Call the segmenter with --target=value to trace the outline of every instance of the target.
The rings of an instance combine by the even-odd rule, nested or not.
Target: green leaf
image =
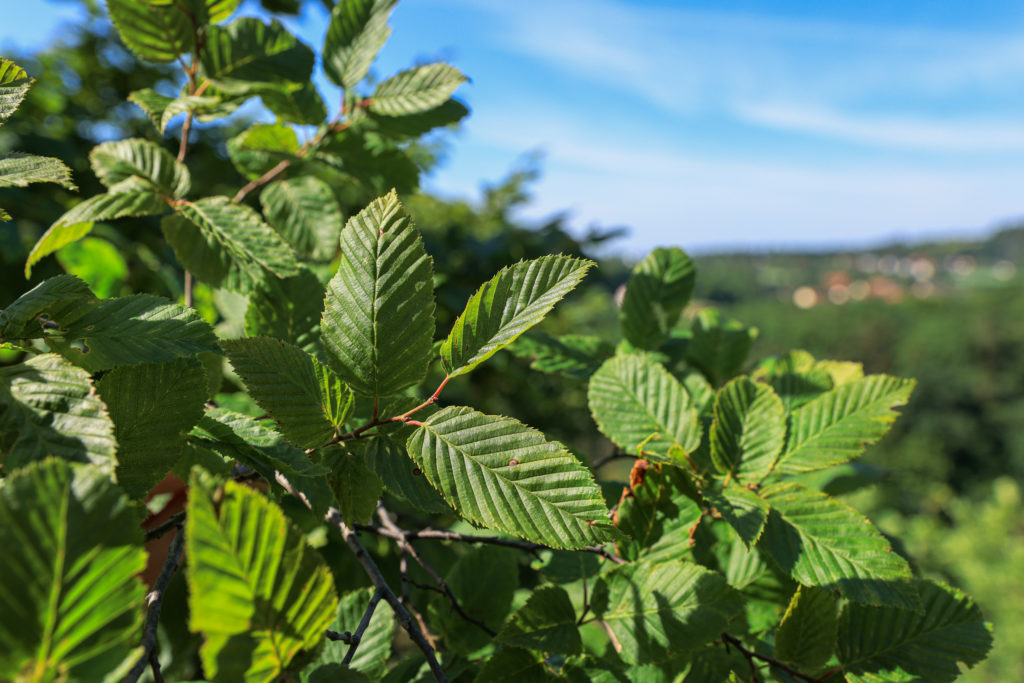
[[[207,113],[215,111],[225,103],[222,97],[207,95],[198,96],[192,95],[182,95],[176,98],[161,95],[153,90],[148,88],[132,92],[127,99],[137,104],[141,107],[162,136],[165,132],[168,124],[177,116],[188,111],[199,113]]]
[[[229,93],[245,93],[255,84],[273,84],[302,83],[310,80],[315,56],[308,47],[299,41],[281,24],[275,20],[268,24],[252,17],[242,17],[227,25],[210,27],[207,31],[206,42],[200,58],[203,74],[220,89]]]
[[[812,370],[805,372],[789,372],[771,377],[768,382],[780,397],[786,410],[791,412],[818,396],[825,393],[833,388],[833,382],[829,374],[824,370]]]
[[[0,123],[4,122],[20,105],[31,86],[33,82],[28,76],[24,69],[12,61],[0,57]]]
[[[731,472],[739,479],[757,484],[770,473],[785,444],[786,434],[786,414],[782,402],[769,385],[754,382],[744,376],[732,380],[719,391],[714,406],[714,419],[710,431],[711,457],[718,471],[723,474]]]
[[[444,367],[449,376],[456,376],[470,371],[498,351],[513,342],[524,332],[541,321],[560,299],[567,295],[583,278],[594,262],[560,255],[551,255],[505,267],[474,294],[457,320],[441,348],[441,356]]]
[[[430,484],[403,448],[394,443],[391,439],[382,437],[369,440],[364,456],[365,464],[382,482],[389,493],[398,497],[424,512],[431,513],[447,512],[451,509]]]
[[[767,486],[760,494],[771,505],[771,512],[759,544],[783,570],[802,584],[835,589],[848,599],[865,604],[887,605],[916,610],[918,606],[912,591],[907,591],[902,584],[910,580],[912,572],[906,561],[892,550],[888,542],[868,520],[848,506],[820,492],[792,483]]]
[[[194,14],[200,24],[210,24],[217,23],[227,18],[233,13],[240,3],[240,0],[181,0]]]
[[[279,124],[255,124],[229,140],[227,146],[229,157],[239,173],[251,180],[258,178],[282,161],[294,161],[299,150],[298,139],[294,129],[286,125]]]
[[[806,472],[842,463],[862,455],[865,446],[876,442],[888,431],[898,414],[892,408],[906,404],[915,381],[881,375],[873,375],[841,385],[803,405],[792,413],[789,443],[778,462],[777,469],[784,473]]]
[[[458,70],[444,63],[435,63],[415,67],[401,72],[378,84],[370,100],[369,109],[374,113],[389,116],[398,116],[421,113],[439,106],[445,102],[456,88],[468,80]]]
[[[155,62],[171,62],[179,55],[190,51],[194,41],[194,30],[188,17],[175,3],[165,3],[152,0],[107,0],[107,10],[120,36],[129,49],[144,60]]]
[[[365,77],[373,61],[390,34],[387,22],[396,0],[346,0],[336,4],[333,9],[325,40],[323,51],[324,71],[330,82],[349,90]]]
[[[686,361],[701,371],[713,385],[717,385],[740,371],[746,360],[752,341],[757,337],[757,329],[747,328],[737,321],[724,318],[717,309],[705,308],[697,314],[692,327],[692,339],[686,350]]]
[[[16,365],[0,368],[0,451],[3,468],[8,472],[51,455],[75,462],[93,462],[109,474],[114,471],[116,446],[114,428],[106,406],[96,394],[88,373],[71,365],[61,357],[51,354],[42,354]]]
[[[24,187],[32,183],[51,182],[59,184],[68,189],[77,189],[71,178],[71,170],[60,160],[53,158],[15,152],[0,157],[0,187]]]
[[[297,347],[279,340],[266,337],[235,339],[220,342],[236,372],[242,377],[250,394],[277,424],[282,434],[291,442],[303,448],[318,448],[335,436],[351,412],[353,401],[353,394],[330,369]]]
[[[578,654],[582,652],[582,643],[576,621],[576,614],[568,594],[562,588],[555,586],[544,586],[535,590],[524,605],[510,617],[497,636],[499,642],[512,646],[563,654]]]
[[[440,127],[454,126],[469,114],[469,109],[461,102],[453,98],[447,100],[439,106],[419,113],[399,116],[386,116],[370,112],[369,124],[381,135],[392,140],[399,141],[416,139]]]
[[[76,241],[90,232],[94,222],[130,217],[157,215],[169,209],[167,202],[158,194],[143,191],[139,192],[110,193],[97,195],[79,203],[54,222],[33,247],[26,261],[25,270],[26,278],[30,277],[32,266],[44,257],[66,245]]]
[[[395,623],[390,607],[382,600],[375,609],[368,626],[361,636],[356,652],[350,664],[351,669],[363,672],[374,680],[378,680],[387,672],[387,663],[390,657]],[[372,588],[344,593],[341,598],[335,618],[327,628],[340,633],[356,631],[374,591]],[[340,641],[327,640],[317,661],[318,665],[342,662],[350,646]]]
[[[189,630],[202,633],[205,639],[200,651],[205,674],[213,680],[276,680],[300,653],[312,651],[323,641],[325,628],[334,619],[338,603],[329,569],[317,552],[307,545],[304,535],[289,522],[280,508],[257,492],[228,480],[217,504],[193,474],[191,482],[186,521],[186,574],[189,590]]]
[[[381,396],[395,393],[422,381],[432,356],[432,339],[434,327],[433,274],[432,264],[420,238],[393,192],[374,201],[356,216],[349,220],[341,234],[341,261],[337,272],[328,285],[321,330],[330,365],[359,395]]]
[[[66,274],[50,278],[42,282],[0,311],[0,341],[19,339],[29,339],[42,337],[47,329],[73,320],[97,300],[85,282],[73,275]]]
[[[238,460],[255,470],[270,482],[275,482],[274,471],[280,472],[290,479],[319,477],[329,472],[325,467],[312,463],[304,452],[287,443],[278,433],[260,424],[250,416],[223,409],[207,410],[193,431],[196,444],[214,451],[229,459]]]
[[[619,654],[624,661],[631,663],[664,660],[718,638],[729,620],[741,609],[742,601],[739,594],[727,585],[720,575],[697,565],[678,560],[661,563],[640,562],[621,566],[605,575],[609,593],[609,606],[597,615],[609,626],[622,648]]]
[[[701,519],[701,509],[696,503],[678,492],[676,484],[679,470],[648,467],[633,471],[630,478],[630,494],[619,503],[615,517],[616,527],[630,539],[618,542],[619,555],[632,561],[643,559],[654,561],[677,558],[689,549],[689,530]]]
[[[537,653],[514,647],[502,647],[489,657],[474,679],[474,683],[534,683],[550,681],[558,681],[564,679],[554,677],[546,667],[544,657]]]
[[[669,338],[669,333],[676,325],[693,292],[696,273],[695,265],[683,251],[677,248],[656,248],[634,267],[627,286],[620,311],[620,320],[624,337],[637,349],[654,349]]]
[[[473,522],[556,548],[580,548],[609,540],[614,534],[603,499],[590,471],[579,463],[561,444],[546,441],[541,433],[510,418],[486,415],[464,407],[448,407],[431,416],[408,439],[407,448],[430,482],[459,513]]]
[[[838,617],[836,598],[830,591],[819,588],[801,586],[792,598],[779,626],[775,639],[775,657],[804,672],[815,672],[822,668],[835,652],[837,639]]]
[[[315,85],[311,80],[300,85],[286,86],[270,90],[265,90],[260,93],[263,103],[275,116],[286,121],[302,125],[318,125],[323,123],[327,117],[326,107]]]
[[[838,657],[848,680],[857,682],[922,680],[939,683],[954,680],[960,676],[959,662],[969,667],[982,661],[992,645],[992,634],[980,611],[970,598],[957,589],[934,582],[919,579],[916,583],[923,607],[921,611],[906,610],[889,607],[871,607],[848,602],[840,619],[838,638]]]
[[[483,545],[462,555],[445,576],[445,580],[456,600],[463,610],[494,629],[500,626],[510,610],[513,596],[518,584],[518,563],[515,550]],[[451,608],[451,602],[447,595],[438,594],[430,601],[427,614],[427,622],[446,636],[446,646],[458,654],[469,654],[492,642],[490,636],[476,625],[466,621]]]
[[[344,218],[334,193],[328,184],[315,176],[301,176],[271,184],[261,194],[260,199],[267,222],[273,227],[301,254],[318,261],[331,260],[337,253],[340,235],[344,224]]]
[[[185,453],[186,447],[185,437],[202,416],[207,395],[206,372],[197,360],[188,358],[165,363],[116,368],[102,377],[96,386],[108,407],[113,420],[118,447],[117,481],[133,499],[141,499],[155,486]]]
[[[213,330],[195,310],[156,296],[141,294],[102,300],[75,320],[62,324],[59,335],[46,337],[48,344],[77,365],[93,372],[121,365],[131,365],[149,362],[165,362],[207,351],[220,351]]]
[[[207,197],[194,202],[188,202],[176,207],[181,217],[200,230],[200,239],[171,217],[163,222],[164,231],[181,263],[213,287],[222,284],[231,289],[244,289],[266,278],[268,272],[280,278],[297,275],[301,269],[292,250],[272,228],[262,221],[258,213],[247,206],[235,203],[225,197]]]
[[[359,453],[344,452],[338,453],[336,449],[330,453],[326,461],[331,469],[328,480],[337,502],[338,509],[343,519],[350,524],[359,524],[368,523],[376,510],[379,498],[383,491],[383,484],[373,471],[368,468]]]
[[[588,390],[588,401],[591,412],[601,431],[618,445],[629,453],[635,453],[642,445],[643,457],[654,461],[685,466],[685,458],[676,457],[673,446],[688,454],[692,453],[700,444],[701,432],[696,409],[686,389],[666,370],[649,356],[640,354],[623,354],[611,358],[591,377]]]
[[[302,269],[298,275],[282,279],[268,278],[258,283],[249,293],[249,302],[245,314],[245,333],[249,336],[263,335],[280,339],[299,347],[308,353],[322,357],[320,341],[320,321],[324,298],[324,287],[310,270]]]
[[[754,546],[764,529],[769,511],[769,505],[763,499],[753,492],[731,483],[719,492],[704,492],[705,498],[722,516],[748,547]]]
[[[566,335],[556,338],[543,333],[532,332],[521,336],[507,349],[517,356],[532,359],[531,369],[549,373],[560,373],[570,377],[587,380],[598,369],[603,361],[614,353],[613,347],[598,337],[577,335]]]
[[[48,459],[18,471],[0,482],[0,539],[5,557],[0,564],[0,637],[4,644],[0,651],[0,679],[9,680],[55,681],[62,680],[100,681],[128,657],[141,631],[145,587],[137,576],[147,564],[140,524],[134,508],[108,477],[92,468],[73,468],[60,460]]]
[[[191,185],[190,175],[186,166],[178,161],[165,149],[144,139],[133,138],[114,142],[106,142],[94,147],[89,156],[93,170],[104,185],[113,193],[136,191],[154,192],[175,198],[182,198],[189,192]]]

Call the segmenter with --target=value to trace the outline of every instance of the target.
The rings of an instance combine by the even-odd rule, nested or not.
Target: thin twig
[[[179,163],[184,162],[187,153],[188,141],[193,120],[193,115],[192,110],[188,110],[186,117],[182,126],[178,153],[176,158]]]
[[[364,613],[355,633],[350,638],[350,645],[348,651],[343,659],[342,664],[347,666],[351,661],[354,655],[363,635],[368,627],[371,619],[376,607],[382,596],[380,589],[377,589],[374,593],[370,600],[369,604]]]
[[[180,524],[168,551],[167,559],[152,589],[146,596],[147,611],[144,624],[141,646],[143,650],[142,654],[124,680],[125,683],[135,683],[142,674],[150,660],[150,654],[154,649],[157,643],[157,629],[164,593],[171,579],[179,567],[180,561],[184,546],[184,533]]]
[[[344,521],[336,508],[331,508],[326,517],[326,521],[337,528],[345,541],[373,583],[381,594],[381,597],[389,603],[403,628],[407,631],[413,641],[423,653],[436,680],[445,682],[449,680],[437,661],[434,650],[401,602],[387,583],[376,564],[358,538],[356,534]]]
[[[164,677],[163,679],[161,668],[158,657],[155,650],[150,651],[149,661],[151,670],[154,679],[154,683],[164,683]]]
[[[437,661],[433,645],[425,637],[419,626],[414,622],[412,617],[390,587],[371,556],[359,540],[354,530],[346,524],[337,508],[331,507],[325,517],[325,521],[339,530],[343,538],[384,600],[388,602],[402,627],[407,631],[410,637],[423,653],[436,679],[447,683],[447,676]],[[307,498],[297,491],[285,477],[279,473],[275,473],[277,481],[290,493],[300,499],[312,510],[312,506]]]
[[[383,527],[398,535],[399,546],[406,552],[429,574],[443,594],[448,598],[453,609],[466,621],[478,627],[493,638],[498,634],[482,621],[468,614],[459,603],[456,597],[446,582],[426,560],[421,556],[402,531],[390,518],[386,509],[382,506],[378,505],[377,511]]]
[[[635,455],[618,450],[614,450],[609,454],[597,458],[588,464],[592,470],[596,470],[608,463],[618,459],[635,458]]]
[[[785,672],[797,679],[810,683],[819,683],[831,676],[835,672],[830,672],[818,677],[801,672],[772,657],[760,654],[744,647],[741,640],[727,633],[722,633],[721,636],[727,652],[730,646],[735,647],[747,661],[753,676],[757,677],[757,668],[753,660],[759,660]]]
[[[351,644],[352,640],[352,633],[348,632],[341,633],[328,629],[325,632],[325,636],[328,640],[342,642],[346,644]]]
[[[232,199],[233,202],[238,203],[242,202],[249,193],[270,182],[290,167],[293,162],[289,158],[281,161],[262,175],[248,183],[236,192]]]
[[[154,539],[162,537],[167,532],[176,527],[180,527],[185,517],[185,512],[183,511],[173,515],[160,525],[146,532],[145,539],[147,542]]]
[[[549,549],[548,545],[493,536],[480,536],[464,534],[450,531],[430,529],[393,531],[377,525],[357,524],[353,527],[358,531],[363,531],[390,538],[396,541],[422,539],[444,540],[474,544],[488,544],[514,548],[534,553],[540,550]],[[626,560],[608,551],[601,546],[587,546],[580,550],[596,554],[616,564],[625,564]]]

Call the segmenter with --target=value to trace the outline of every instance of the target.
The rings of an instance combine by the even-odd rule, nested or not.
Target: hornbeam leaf
[[[395,192],[374,201],[356,216],[350,219],[341,233],[341,261],[337,272],[328,285],[321,331],[330,366],[358,394],[376,396],[393,394],[422,381],[432,356],[432,339],[434,326],[433,275],[432,261],[426,253],[420,236],[403,210]]]
[[[751,491],[731,483],[719,492],[702,492],[705,498],[722,516],[750,549],[763,532],[769,512],[769,504],[763,499]]]
[[[958,662],[970,667],[983,660],[992,645],[992,634],[980,611],[970,598],[955,588],[925,580],[915,582],[922,601],[922,610],[918,611],[886,607],[874,607],[848,603],[845,607],[839,623],[837,655],[847,679],[859,683],[882,681],[933,681],[939,683],[956,680],[961,674]]]
[[[406,452],[405,448],[400,446],[387,437],[377,437],[369,440],[364,455],[365,464],[382,482],[389,493],[403,499],[415,507],[425,512],[432,513],[449,512],[450,508],[417,468]]]
[[[330,261],[337,253],[340,235],[344,224],[344,218],[337,200],[329,185],[315,176],[302,176],[270,184],[259,196],[267,222],[279,232],[299,253],[319,261]]]
[[[624,337],[637,349],[653,349],[668,339],[669,333],[676,325],[693,292],[695,282],[696,268],[688,256],[678,248],[657,248],[635,266],[628,282],[620,311],[620,320]]]
[[[743,481],[758,483],[769,474],[784,446],[786,435],[786,414],[782,402],[769,385],[754,382],[744,376],[732,380],[719,391],[714,407],[714,419],[710,431],[710,443],[712,460],[721,474],[732,472]]]
[[[797,408],[792,414],[789,441],[778,462],[777,469],[783,473],[807,472],[846,462],[862,454],[866,445],[874,444],[888,431],[898,414],[892,408],[906,404],[915,381],[881,375],[874,375],[843,384]]]
[[[324,287],[310,270],[303,269],[298,275],[284,279],[268,278],[258,283],[249,293],[249,301],[244,320],[245,334],[252,337],[263,335],[286,341],[319,358],[324,357],[320,341],[320,321],[324,298]]]
[[[8,472],[51,455],[75,462],[91,462],[110,475],[114,471],[116,446],[114,427],[105,404],[96,393],[88,373],[54,354],[41,354],[22,363],[0,369],[0,463]]]
[[[379,603],[359,641],[359,645],[354,656],[349,665],[352,670],[363,672],[372,678],[366,680],[380,680],[387,671],[387,663],[390,658],[395,627],[395,621],[387,605]],[[373,594],[373,589],[368,588],[361,590],[353,590],[342,595],[338,607],[337,614],[333,621],[327,628],[342,633],[353,630],[353,624],[358,625]],[[341,664],[351,646],[340,641],[327,640],[314,667],[334,663]]]
[[[775,657],[801,670],[814,672],[822,668],[835,652],[837,639],[838,617],[836,598],[830,591],[802,585],[794,595],[780,623],[775,639]]]
[[[756,328],[748,328],[737,321],[724,318],[719,310],[712,308],[704,308],[699,311],[692,324],[692,338],[686,348],[686,360],[690,365],[699,369],[713,385],[717,385],[737,373],[745,362],[753,340],[757,337],[758,332]]]
[[[729,619],[739,612],[743,604],[739,593],[727,585],[722,575],[691,563],[676,560],[662,563],[641,562],[625,565],[605,574],[609,595],[608,606],[598,613],[614,634],[621,647],[620,657],[628,663],[654,662],[665,660],[681,652],[685,652],[720,637]]]
[[[208,395],[206,373],[202,365],[192,357],[164,363],[115,368],[103,376],[96,386],[108,407],[114,423],[118,447],[117,481],[132,498],[141,499],[156,485],[185,453],[187,445],[185,437],[203,415],[205,402]]]
[[[24,187],[32,183],[51,182],[59,184],[69,189],[77,189],[71,179],[71,170],[60,160],[53,158],[15,152],[0,158],[0,187],[7,187],[11,186]]]
[[[320,125],[326,120],[327,114],[324,102],[315,85],[311,80],[300,85],[294,86],[285,86],[261,91],[260,96],[265,106],[278,117],[286,121],[303,125]]]
[[[658,462],[686,465],[685,458],[681,461],[674,455],[680,448],[685,455],[692,453],[700,444],[701,432],[696,409],[686,389],[666,370],[649,356],[638,354],[623,354],[611,358],[591,377],[588,392],[588,401],[592,415],[603,433],[627,452],[633,454],[642,446],[644,457]]]
[[[702,518],[702,510],[694,501],[680,493],[679,479],[686,476],[680,469],[648,467],[635,470],[630,479],[630,494],[621,500],[615,513],[615,524],[629,539],[618,543],[617,550],[624,559],[633,561],[642,559],[655,562],[665,559],[677,559],[690,549],[690,531]]]
[[[94,147],[89,156],[93,170],[110,192],[149,191],[176,198],[184,197],[190,189],[190,177],[187,167],[178,161],[165,149],[145,139],[132,138],[113,142],[106,142]]]
[[[0,123],[4,122],[20,105],[33,82],[22,67],[9,60],[0,58]]]
[[[242,377],[251,395],[264,410],[276,421],[281,432],[289,441],[303,448],[317,448],[336,435],[350,413],[353,402],[352,392],[330,369],[297,347],[282,341],[265,337],[221,341],[236,372]]]
[[[252,17],[242,17],[225,26],[213,26],[208,29],[204,48],[200,56],[203,73],[222,91],[243,93],[249,91],[254,85],[300,83],[309,82],[315,57],[309,47],[300,42],[281,24],[275,20],[268,24]]]
[[[497,636],[498,642],[517,647],[563,654],[578,654],[582,652],[582,643],[576,620],[576,614],[569,596],[564,589],[556,586],[545,586],[535,590],[524,605],[511,616]]]
[[[197,18],[199,24],[212,24],[217,23],[227,18],[233,13],[240,3],[240,0],[183,0],[194,14]]]
[[[195,310],[156,296],[140,294],[100,301],[83,315],[70,322],[61,325],[58,336],[47,336],[48,344],[77,365],[93,372],[121,365],[131,365],[149,362],[167,362],[183,356],[189,356],[208,351],[220,352],[212,329]]]
[[[45,280],[0,311],[0,341],[16,339],[29,339],[43,337],[48,328],[55,328],[72,321],[83,314],[97,300],[86,283],[74,275],[64,274]]]
[[[539,683],[553,683],[560,680],[599,680],[587,678],[587,674],[583,674],[583,678],[569,679],[556,678],[547,667],[543,654],[519,648],[506,646],[499,649],[489,656],[472,683],[518,683],[522,682]]]
[[[324,629],[334,620],[338,602],[330,571],[318,553],[307,544],[303,534],[288,521],[281,509],[260,493],[229,480],[216,503],[193,474],[186,517],[186,576],[189,588],[189,629],[205,636],[200,652],[205,674],[212,680],[277,680],[300,653],[314,651],[324,639]]]
[[[250,416],[223,409],[213,409],[206,412],[192,432],[195,444],[214,451],[226,458],[241,461],[272,483],[275,479],[273,472],[278,471],[290,479],[318,477],[329,472],[325,467],[312,463],[302,451],[283,440],[277,432],[263,426]]]
[[[758,545],[769,554],[783,570],[802,584],[835,589],[850,600],[865,604],[888,605],[909,609],[918,609],[915,593],[905,585],[911,578],[911,571],[906,561],[892,550],[888,542],[868,520],[848,506],[822,493],[794,483],[786,483],[766,487],[759,492],[772,508]]]
[[[175,3],[160,3],[149,0],[107,0],[107,9],[116,28],[122,39],[129,49],[143,59],[155,62],[171,62],[179,55],[191,50],[194,40],[194,30],[186,13]]]
[[[367,125],[371,126],[382,135],[396,141],[417,138],[439,127],[453,126],[458,123],[469,114],[469,109],[460,101],[450,98],[439,106],[419,113],[399,116],[386,116],[370,112],[370,119]]]
[[[294,162],[299,148],[299,142],[294,129],[282,123],[274,124],[255,124],[236,136],[228,140],[227,147],[229,157],[239,173],[251,180],[258,178],[282,161]]]
[[[92,468],[74,468],[57,459],[48,459],[15,472],[0,482],[0,544],[4,548],[0,571],[0,679],[13,681],[102,680],[128,657],[141,632],[146,588],[137,576],[147,564],[139,518],[133,506],[108,477]]]
[[[323,57],[325,74],[332,83],[346,89],[352,88],[365,77],[374,59],[390,34],[387,22],[396,0],[345,0],[334,5],[324,44]]]
[[[401,72],[378,84],[370,100],[369,108],[372,113],[388,116],[400,116],[421,113],[442,105],[459,85],[467,81],[460,71],[444,63],[436,63],[414,67]]]
[[[200,96],[185,95],[175,98],[162,95],[148,88],[132,92],[127,99],[137,104],[143,109],[160,134],[164,134],[168,124],[178,115],[191,110],[197,112],[210,112],[223,104],[223,97],[207,95]]]
[[[541,433],[507,417],[485,415],[465,407],[448,407],[431,416],[408,438],[407,449],[430,482],[455,509],[470,521],[557,548],[580,548],[613,539],[615,531],[608,520],[604,501],[590,471],[578,462],[561,444],[546,441]]]
[[[565,335],[556,338],[542,333],[531,332],[520,337],[507,349],[517,356],[532,359],[531,368],[548,373],[559,373],[579,379],[589,379],[605,359],[614,353],[614,347],[597,337],[577,335]]]
[[[120,218],[156,215],[169,210],[168,203],[159,194],[144,191],[138,192],[131,191],[122,193],[109,193],[97,195],[79,203],[54,222],[33,247],[26,261],[25,270],[26,279],[30,276],[32,266],[44,257],[77,240],[89,233],[94,222]]]
[[[228,288],[245,290],[267,277],[268,272],[282,278],[297,275],[301,269],[292,250],[276,231],[262,221],[258,213],[247,206],[235,203],[225,197],[207,197],[194,202],[187,202],[177,207],[181,217],[200,230],[201,238],[173,218],[164,221],[164,230],[180,261],[211,285],[225,284]]]
[[[441,359],[448,376],[456,376],[470,371],[498,351],[513,342],[524,332],[541,321],[552,308],[580,282],[594,262],[558,255],[551,255],[528,261],[523,261],[501,270],[472,296],[441,347]]]

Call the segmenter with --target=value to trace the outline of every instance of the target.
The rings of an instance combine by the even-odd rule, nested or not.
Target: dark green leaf
[[[390,438],[374,438],[369,441],[364,456],[366,465],[383,483],[387,491],[425,512],[434,513],[448,512],[451,508],[431,485],[403,448],[395,444]]]
[[[327,183],[314,176],[301,176],[271,184],[262,192],[260,199],[267,222],[279,232],[300,254],[319,261],[331,260],[338,251],[339,239],[344,223],[343,215],[333,192]]]
[[[179,55],[190,51],[194,41],[193,27],[187,15],[175,3],[162,3],[151,0],[107,0],[107,10],[116,29],[127,46],[142,59],[155,62],[171,62]]]
[[[218,88],[226,92],[247,92],[256,84],[272,84],[303,83],[309,81],[315,57],[308,47],[299,41],[281,24],[275,20],[268,24],[252,17],[242,17],[225,26],[215,26],[208,29],[201,59],[203,74],[214,82]]]
[[[740,480],[758,483],[770,473],[784,445],[786,437],[786,415],[782,402],[770,386],[752,381],[744,376],[732,380],[719,391],[714,407],[715,418],[710,431],[711,458],[720,473],[732,473]]]
[[[511,646],[563,654],[577,654],[582,652],[582,643],[576,621],[576,615],[569,596],[564,589],[556,586],[544,586],[535,590],[524,605],[511,616],[497,636],[499,642]]]
[[[351,669],[362,672],[376,680],[383,676],[387,669],[395,627],[395,621],[390,607],[382,600],[376,607],[366,630],[362,635],[355,654],[350,664]],[[373,588],[343,593],[341,598],[335,619],[327,628],[342,633],[356,631],[373,593]],[[350,646],[340,641],[327,640],[317,661],[318,665],[342,662]]]
[[[681,314],[693,293],[696,271],[694,264],[684,252],[677,248],[658,248],[649,253],[647,257],[635,266],[628,283],[620,312],[620,319],[624,337],[637,349],[653,349],[669,338],[669,333],[677,324]]]
[[[775,657],[802,671],[815,672],[822,668],[835,652],[838,626],[838,615],[836,599],[831,591],[802,585],[794,595],[779,626],[775,640]]]
[[[575,335],[566,335],[556,338],[543,333],[531,332],[518,338],[508,349],[517,356],[532,359],[531,368],[548,373],[560,373],[570,377],[587,380],[600,367],[601,363],[614,353],[613,347],[598,337]]]
[[[703,372],[710,382],[716,386],[736,374],[743,367],[752,342],[757,335],[757,329],[746,327],[734,320],[725,319],[717,309],[705,308],[699,312],[692,326],[692,339],[686,350],[686,361]]]
[[[268,278],[257,284],[248,294],[249,302],[245,314],[245,333],[250,336],[267,336],[283,340],[301,348],[306,352],[322,358],[323,353],[320,342],[320,321],[324,298],[324,289],[314,274],[304,268],[298,275],[282,279]]]
[[[85,282],[73,275],[66,274],[50,278],[40,283],[0,311],[0,341],[41,338],[50,330],[58,329],[78,318],[96,302],[96,298]]]

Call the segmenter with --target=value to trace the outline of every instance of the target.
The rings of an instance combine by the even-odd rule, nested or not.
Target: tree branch
[[[381,590],[377,589],[373,594],[360,622],[355,633],[350,636],[349,642],[350,646],[342,662],[343,665],[349,665],[354,655],[364,633],[368,627],[371,619],[376,607],[382,596]]]
[[[183,523],[185,516],[185,512],[183,511],[173,515],[160,525],[146,532],[145,539],[147,542],[154,539],[162,537],[166,533],[173,528],[180,527]]]
[[[290,160],[286,159],[281,161],[262,175],[246,184],[233,196],[232,201],[238,203],[242,202],[249,193],[270,182],[290,167],[293,162]]]
[[[475,544],[480,543],[514,548],[534,553],[539,550],[550,549],[545,545],[537,543],[493,536],[480,536],[464,534],[450,531],[429,529],[415,530],[404,530],[396,527],[396,531],[376,525],[355,524],[354,528],[359,531],[363,531],[386,537],[398,541],[405,541],[417,539],[426,539],[443,540]],[[625,564],[626,560],[608,551],[601,546],[587,546],[580,551],[596,554],[616,564]]]
[[[429,574],[443,594],[448,598],[454,610],[466,621],[476,626],[493,638],[498,634],[482,621],[470,615],[462,608],[453,592],[446,582],[418,552],[402,532],[390,518],[386,509],[382,506],[378,505],[377,511],[383,527],[400,536],[397,540],[400,548],[407,553]],[[407,577],[403,574],[403,579],[408,581]]]
[[[163,596],[169,583],[179,566],[184,544],[184,532],[179,519],[176,534],[169,549],[167,559],[152,589],[146,596],[147,611],[144,625],[141,645],[143,649],[142,654],[124,680],[125,683],[136,683],[150,661],[150,656],[157,643],[157,629],[162,603]],[[158,669],[160,664],[153,665]]]
[[[394,611],[400,623],[423,653],[437,681],[448,682],[447,676],[437,661],[434,650],[408,612],[387,583],[376,564],[359,540],[355,532],[347,526],[336,508],[331,508],[326,517],[326,521],[337,528],[345,541],[375,586]]]
[[[804,673],[790,667],[777,659],[755,652],[744,647],[741,640],[727,633],[722,633],[721,637],[727,651],[734,646],[747,661],[755,680],[757,676],[757,667],[754,662],[755,659],[766,663],[773,667],[785,672],[796,679],[811,683],[819,683],[830,677],[836,671],[831,671],[819,677]]]

